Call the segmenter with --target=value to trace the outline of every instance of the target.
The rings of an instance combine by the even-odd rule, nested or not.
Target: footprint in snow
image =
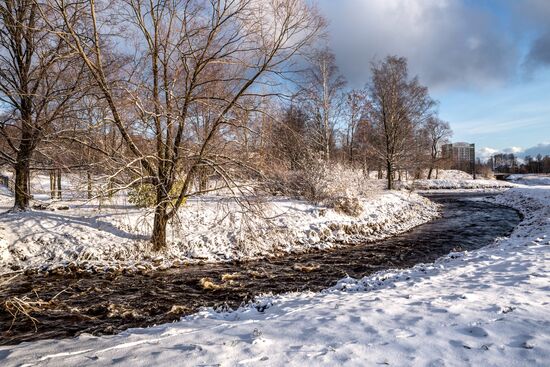
[[[534,347],[534,343],[532,342],[534,338],[530,335],[522,334],[513,338],[512,342],[508,346],[519,348],[529,349],[533,349]]]
[[[488,336],[488,334],[485,329],[481,328],[482,327],[472,326],[474,327],[469,327],[464,329],[463,332],[464,334],[469,335],[480,338],[483,338]]]
[[[430,367],[445,367],[446,365],[444,361],[445,360],[439,359],[432,361],[427,365]]]
[[[511,312],[515,310],[515,307],[511,306],[505,306],[501,307],[501,308],[499,312],[503,314],[506,314]]]

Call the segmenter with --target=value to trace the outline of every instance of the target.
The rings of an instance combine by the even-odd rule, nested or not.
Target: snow
[[[480,179],[472,180],[474,179],[436,179],[426,180],[422,179],[420,180],[409,181],[397,183],[397,185],[403,188],[417,190],[426,190],[459,189],[466,190],[479,189],[506,189],[516,187],[516,184],[503,181]]]
[[[466,172],[459,170],[439,170],[439,172],[437,172],[437,179],[450,180],[470,180],[472,179],[472,175]],[[435,170],[432,174],[432,177],[436,178],[436,173]]]
[[[81,199],[85,197],[87,193],[86,191],[87,183],[85,174],[76,174],[73,173],[69,174],[62,174],[61,183],[63,198],[79,198]],[[31,172],[31,179],[30,183],[31,187],[31,192],[34,198],[38,200],[48,200],[50,197],[50,176],[41,172]],[[14,183],[14,173],[9,170],[2,170],[0,174],[6,177],[10,180],[10,187],[13,187]],[[0,194],[7,194],[6,192],[7,188],[3,187],[4,192],[0,192]]]
[[[550,187],[546,186],[516,187],[495,198],[496,202],[513,206],[523,213],[524,219],[509,238],[501,238],[492,245],[473,252],[452,253],[431,264],[420,264],[410,269],[385,271],[362,279],[343,278],[334,288],[318,293],[296,293],[260,299],[256,306],[245,307],[233,312],[219,313],[206,309],[179,322],[143,329],[131,329],[118,335],[98,337],[82,335],[74,339],[50,340],[0,347],[0,359],[5,366],[68,366],[79,365],[166,366],[182,361],[187,365],[255,366],[260,365],[278,366],[282,365],[305,366],[327,365],[372,366],[547,366],[550,358]]]
[[[550,185],[550,175],[525,174],[515,174],[508,177],[507,180],[513,181],[515,183],[526,185]]]
[[[9,213],[0,215],[0,274],[20,269],[54,270],[66,266],[90,269],[94,268],[122,267],[134,269],[139,265],[163,268],[188,261],[220,261],[256,258],[337,246],[358,241],[373,241],[403,232],[432,219],[438,215],[437,205],[418,195],[405,192],[384,192],[361,198],[362,213],[355,218],[326,207],[294,199],[273,197],[258,205],[258,212],[244,212],[236,203],[225,196],[208,195],[190,199],[169,228],[168,249],[161,254],[152,252],[148,239],[152,226],[151,210],[140,209],[128,204],[124,195],[103,202],[70,200],[51,202],[47,210],[35,210],[24,213]],[[5,199],[2,203],[12,202]]]

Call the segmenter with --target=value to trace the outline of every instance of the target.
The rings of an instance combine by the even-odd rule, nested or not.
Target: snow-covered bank
[[[550,175],[534,174],[515,174],[508,177],[507,180],[512,181],[510,182],[526,185],[550,185]]]
[[[415,190],[434,190],[449,189],[460,190],[491,189],[506,189],[519,186],[509,182],[493,180],[479,179],[474,180],[472,179],[434,179],[428,180],[420,179],[422,180],[409,181],[398,183],[399,186],[403,188]]]
[[[516,207],[524,213],[525,219],[510,237],[478,251],[450,254],[433,264],[416,266],[407,270],[386,271],[360,280],[344,279],[334,289],[321,293],[289,294],[260,301],[269,308],[244,308],[232,313],[220,314],[206,310],[181,322],[145,329],[133,329],[115,336],[96,337],[85,335],[69,340],[49,340],[9,347],[0,347],[0,360],[4,366],[26,365],[55,366],[89,365],[166,366],[182,360],[187,365],[255,366],[259,365],[282,366],[330,365],[371,366],[547,366],[550,357],[550,187],[513,188],[494,200]]]
[[[9,213],[0,215],[0,273],[23,268],[47,268],[51,270],[65,266],[70,268],[139,267],[166,267],[178,262],[199,260],[214,261],[255,258],[336,246],[357,241],[372,241],[401,233],[437,217],[437,206],[421,196],[404,192],[384,192],[361,200],[362,212],[358,217],[349,216],[332,209],[296,200],[274,197],[261,205],[261,212],[267,219],[254,214],[245,213],[232,201],[222,196],[205,196],[189,201],[178,218],[169,228],[169,247],[161,256],[151,251],[147,237],[151,229],[151,216],[125,202],[124,198],[102,204],[91,202],[55,202],[50,205],[51,210],[36,210],[26,213]]]

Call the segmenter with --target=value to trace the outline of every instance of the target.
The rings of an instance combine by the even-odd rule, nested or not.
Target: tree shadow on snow
[[[14,233],[18,235],[18,242],[24,242],[27,238],[39,233],[50,233],[62,236],[72,242],[77,243],[81,241],[72,234],[90,229],[109,233],[122,239],[135,240],[146,240],[149,236],[131,233],[117,227],[108,221],[102,220],[100,218],[116,216],[118,214],[101,214],[90,217],[81,217],[61,214],[57,212],[41,211],[26,211],[28,212],[8,213],[2,213],[0,217],[5,225],[12,228]],[[74,232],[67,232],[56,230],[60,225],[69,227],[76,226]],[[31,233],[24,234],[28,231],[24,230],[29,227],[28,221],[32,228]]]

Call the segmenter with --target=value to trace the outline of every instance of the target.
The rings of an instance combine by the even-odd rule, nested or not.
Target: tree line
[[[302,0],[181,0],[165,1],[119,0],[111,1],[41,0],[0,0],[0,163],[14,170],[14,210],[26,211],[31,199],[29,180],[31,170],[46,170],[52,173],[52,196],[60,194],[60,172],[86,172],[90,197],[92,177],[102,177],[102,193],[146,187],[155,213],[151,240],[156,250],[166,247],[166,226],[190,197],[223,188],[242,193],[250,180],[261,181],[277,170],[295,171],[306,170],[312,161],[343,164],[385,177],[389,190],[402,175],[418,177],[427,169],[429,178],[443,163],[439,148],[451,135],[450,125],[437,117],[437,104],[417,77],[410,77],[406,59],[392,55],[370,65],[371,77],[361,89],[349,90],[330,49],[322,44],[326,22],[309,2]]]
[[[545,174],[550,173],[550,156],[539,154],[535,157],[528,155],[524,157],[522,162],[520,162],[517,156],[512,153],[499,153],[490,157],[487,163],[494,172],[504,173],[525,174]]]

